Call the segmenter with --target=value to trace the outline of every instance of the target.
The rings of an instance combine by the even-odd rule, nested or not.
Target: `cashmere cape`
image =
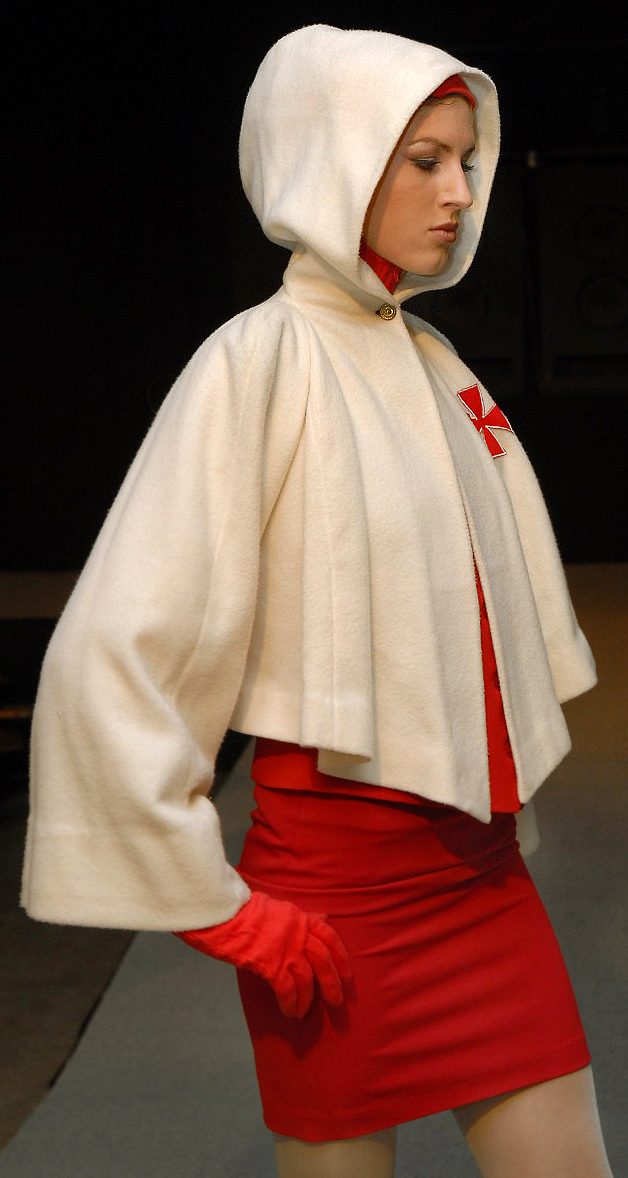
[[[265,57],[247,98],[239,146],[243,186],[267,236],[292,252],[282,287],[270,300],[228,321],[198,349],[166,398],[123,484],[58,626],[45,658],[33,723],[32,794],[22,900],[32,916],[49,921],[165,930],[208,926],[229,919],[248,898],[248,888],[224,857],[218,819],[209,794],[218,747],[228,727],[318,748],[321,771],[450,803],[486,823],[490,801],[475,558],[484,589],[521,799],[525,803],[570,747],[560,702],[589,688],[595,680],[592,657],[575,619],[543,497],[525,454],[512,431],[499,429],[502,453],[494,459],[458,393],[476,387],[488,415],[492,398],[437,331],[400,307],[404,297],[454,283],[466,273],[477,247],[498,155],[499,123],[495,90],[490,78],[439,50],[388,34],[311,26],[284,37]],[[474,196],[445,269],[434,279],[406,273],[393,297],[358,253],[365,211],[396,143],[419,104],[453,72],[461,75],[477,99]]]

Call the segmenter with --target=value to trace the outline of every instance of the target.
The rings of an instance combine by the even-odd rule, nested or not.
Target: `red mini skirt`
[[[239,869],[251,887],[327,915],[348,950],[354,974],[342,1007],[330,1008],[318,996],[304,1019],[283,1017],[271,987],[249,971],[238,971],[241,998],[252,1040],[265,1120],[272,1131],[311,1142],[349,1138],[556,1077],[586,1066],[590,1059],[573,992],[553,930],[518,849],[513,814],[499,814],[487,825],[449,806],[256,786],[256,802]]]

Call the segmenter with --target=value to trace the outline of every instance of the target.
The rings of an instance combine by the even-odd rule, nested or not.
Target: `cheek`
[[[430,193],[434,186],[430,182],[432,178],[411,165],[385,178],[373,203],[366,225],[369,244],[385,256],[389,256],[401,249],[416,248],[418,244],[425,245],[421,234],[431,225],[433,199]],[[421,242],[416,241],[421,236]]]
[[[398,188],[390,207],[397,230],[400,234],[413,232],[424,228],[429,220],[430,202],[425,189],[425,184],[421,183],[422,177],[418,177]]]

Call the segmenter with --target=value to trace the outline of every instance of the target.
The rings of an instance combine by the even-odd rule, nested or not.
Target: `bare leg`
[[[295,1139],[275,1136],[275,1149],[279,1178],[393,1178],[395,1164],[396,1128],[386,1130],[351,1139],[312,1144]]]
[[[587,1067],[574,1073],[491,1099],[468,1105],[453,1112],[484,1178],[565,1178],[612,1178],[601,1131],[591,1070]]]

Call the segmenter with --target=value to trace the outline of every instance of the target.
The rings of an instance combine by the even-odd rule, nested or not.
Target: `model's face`
[[[437,275],[445,265],[454,242],[461,212],[473,204],[467,181],[467,172],[473,169],[469,159],[475,148],[472,110],[463,97],[454,97],[419,108],[403,134],[372,197],[365,220],[363,234],[368,245],[380,255],[404,270],[423,275]]]

